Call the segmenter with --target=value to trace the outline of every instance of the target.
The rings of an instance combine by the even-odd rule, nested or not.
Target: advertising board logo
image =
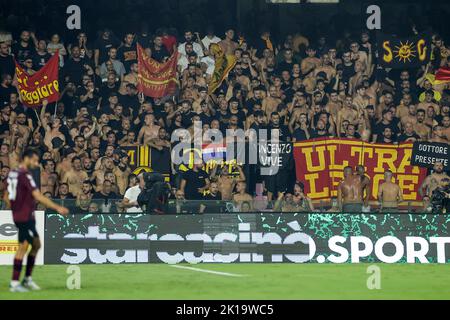
[[[18,231],[14,224],[8,223],[3,223],[5,224],[0,224],[0,236],[11,237],[17,235]]]
[[[327,244],[326,248],[320,247],[320,254],[316,255],[317,249],[316,243],[312,236],[302,231],[300,224],[296,221],[287,222],[290,233],[281,235],[277,232],[252,232],[250,223],[238,223],[238,232],[224,232],[211,235],[205,232],[181,235],[177,233],[157,234],[102,233],[99,226],[89,226],[87,234],[65,234],[63,243],[71,243],[70,248],[65,247],[59,262],[72,264],[87,263],[137,263],[160,262],[171,264],[184,263],[198,264],[203,262],[214,263],[279,263],[283,262],[298,263],[312,262],[323,263],[360,263],[372,259],[385,263],[397,263],[403,261],[410,263],[429,263],[430,254],[437,263],[447,263],[446,248],[450,241],[450,237],[432,237],[428,238],[413,236],[408,236],[401,238],[389,235],[374,239],[364,236],[350,236],[346,237],[338,235],[332,236],[325,240]],[[195,249],[189,244],[199,244]]]

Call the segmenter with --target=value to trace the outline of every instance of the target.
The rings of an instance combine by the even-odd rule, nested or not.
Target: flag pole
[[[40,118],[36,110],[36,108],[33,108],[34,111],[37,117],[37,121],[40,122]]]

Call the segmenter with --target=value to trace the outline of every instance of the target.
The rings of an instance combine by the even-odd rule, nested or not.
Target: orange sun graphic
[[[406,63],[406,61],[411,62],[412,58],[416,57],[416,52],[414,49],[414,44],[407,41],[406,43],[400,42],[400,46],[395,46],[395,50],[393,50],[396,55],[396,59],[397,58],[404,63]]]

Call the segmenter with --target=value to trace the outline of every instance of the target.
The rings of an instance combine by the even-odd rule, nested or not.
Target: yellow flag
[[[225,55],[221,47],[217,44],[211,44],[210,49],[211,54],[214,56],[215,62],[215,69],[210,80],[208,84],[208,93],[211,94],[219,87],[230,71],[235,65],[237,61],[236,57],[233,55]]]

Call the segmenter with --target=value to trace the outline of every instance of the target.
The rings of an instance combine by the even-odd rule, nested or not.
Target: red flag
[[[450,81],[450,67],[441,67],[437,72],[435,78],[435,83],[438,84],[449,83]]]
[[[50,103],[55,102],[59,100],[59,85],[58,76],[59,54],[55,53],[53,57],[49,60],[45,66],[37,72],[31,76],[16,62],[16,73],[21,100],[23,104],[29,107],[37,107],[41,105],[43,100],[46,100]]]
[[[147,96],[155,98],[160,98],[173,93],[178,82],[176,73],[177,69],[178,52],[176,50],[169,59],[169,60],[164,63],[159,63],[158,61],[151,59],[140,45],[137,45],[138,59],[138,90]]]

